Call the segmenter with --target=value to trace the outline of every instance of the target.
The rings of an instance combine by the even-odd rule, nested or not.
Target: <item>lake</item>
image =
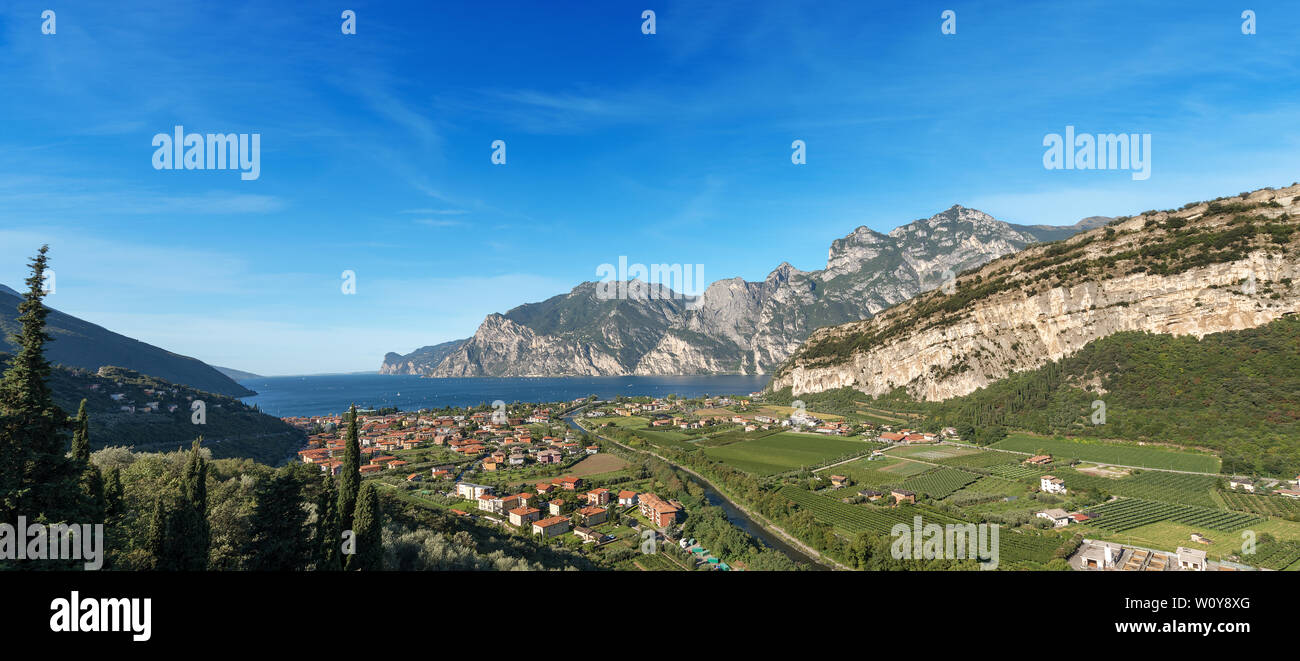
[[[263,377],[241,380],[240,384],[257,392],[256,396],[241,398],[245,403],[258,405],[263,412],[279,417],[323,415],[341,413],[354,403],[360,408],[396,407],[406,411],[453,406],[473,406],[498,400],[531,402],[566,401],[594,394],[603,399],[619,396],[665,396],[671,394],[688,397],[708,395],[747,394],[763,389],[769,379],[765,375],[580,377],[494,378],[425,378],[409,375],[345,374],[333,375]]]

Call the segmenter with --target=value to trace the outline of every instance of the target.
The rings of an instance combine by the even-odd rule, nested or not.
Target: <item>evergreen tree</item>
[[[172,513],[174,528],[169,538],[175,551],[177,566],[182,569],[200,571],[207,568],[211,535],[207,515],[207,463],[200,453],[202,437],[194,441],[182,473],[181,484],[181,497],[176,511]]]
[[[167,519],[164,506],[164,496],[160,494],[155,499],[149,522],[146,539],[144,546],[152,560],[152,568],[156,570],[172,570],[167,553]]]
[[[360,451],[358,425],[358,414],[354,403],[348,414],[348,427],[345,437],[346,443],[340,482],[338,508],[341,530],[348,530],[353,528],[353,520],[361,481],[359,469],[360,465]]]
[[[81,463],[88,463],[90,459],[88,416],[86,409],[87,400],[82,398],[75,422],[70,454],[72,459]]]
[[[249,519],[250,540],[243,552],[246,569],[261,571],[296,571],[304,569],[317,555],[307,523],[307,511],[302,502],[302,480],[299,472],[305,464],[291,464],[280,469],[270,478],[259,483],[255,491],[253,511]]]
[[[105,512],[106,516],[115,516],[122,513],[124,496],[124,490],[121,479],[121,472],[119,467],[113,466],[108,472],[105,481],[104,491],[105,501]]]
[[[0,522],[14,522],[19,514],[25,515],[29,521],[68,521],[75,513],[80,471],[75,464],[65,456],[67,416],[54,402],[48,381],[52,368],[44,355],[44,345],[52,339],[45,329],[45,322],[50,310],[43,305],[48,246],[43,246],[29,265],[32,275],[25,281],[29,289],[19,307],[19,330],[10,338],[19,347],[0,381]]]
[[[371,571],[382,570],[383,556],[380,503],[377,490],[373,482],[368,482],[362,485],[358,498],[354,525],[356,552],[349,557],[347,566],[348,570]]]
[[[318,556],[316,562],[317,571],[337,571],[342,569],[341,552],[341,526],[338,511],[338,493],[333,476],[327,473],[324,477],[322,490],[317,502],[318,510],[317,528]]]

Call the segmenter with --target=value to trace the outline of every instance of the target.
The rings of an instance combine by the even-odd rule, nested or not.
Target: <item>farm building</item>
[[[1208,556],[1204,550],[1186,548],[1181,546],[1177,548],[1178,565],[1180,569],[1194,571],[1204,571],[1207,566],[1206,557]]]

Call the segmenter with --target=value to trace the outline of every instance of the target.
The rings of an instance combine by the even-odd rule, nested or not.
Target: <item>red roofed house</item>
[[[607,505],[611,498],[611,493],[608,489],[600,488],[586,493],[588,505],[599,506]]]
[[[637,502],[637,493],[633,491],[620,491],[618,495],[618,501],[619,505],[626,506],[635,505]]]
[[[540,519],[540,510],[532,507],[519,507],[509,511],[509,519],[511,524],[521,527]]]
[[[656,526],[663,527],[676,522],[682,514],[683,509],[680,504],[673,501],[666,501],[652,492],[638,495],[640,513]]]
[[[532,530],[533,534],[539,534],[545,537],[550,537],[558,535],[568,531],[570,523],[568,518],[561,516],[554,516],[546,519],[539,520],[532,523]]]
[[[584,523],[589,526],[604,523],[607,519],[607,510],[603,508],[594,506],[588,506],[579,511],[583,518]]]

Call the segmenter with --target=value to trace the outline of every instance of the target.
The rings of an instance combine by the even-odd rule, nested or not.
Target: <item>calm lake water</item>
[[[669,394],[691,397],[706,395],[745,394],[760,390],[767,384],[768,376],[638,376],[616,377],[514,378],[425,378],[407,375],[352,374],[282,377],[264,377],[242,380],[240,384],[259,393],[243,399],[246,404],[258,404],[263,412],[276,416],[303,416],[342,413],[354,402],[361,408],[397,407],[403,410],[452,406],[471,406],[496,400],[529,402],[566,401],[594,394],[603,399],[618,396],[665,396]]]

